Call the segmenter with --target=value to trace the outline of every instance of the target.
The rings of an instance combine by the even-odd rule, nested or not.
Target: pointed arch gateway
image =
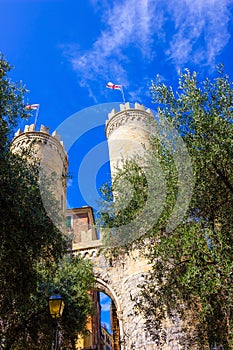
[[[122,316],[122,312],[120,304],[119,299],[116,294],[112,287],[108,284],[102,279],[96,276],[94,289],[99,292],[103,292],[104,293],[111,298],[112,303],[111,306],[111,318],[113,337],[113,350],[123,350],[123,348],[121,344],[123,343],[123,327]]]

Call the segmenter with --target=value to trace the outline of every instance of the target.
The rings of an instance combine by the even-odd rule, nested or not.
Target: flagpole
[[[123,86],[121,84],[121,91],[124,104],[126,103],[123,89]]]
[[[121,92],[124,104],[126,103],[124,94],[123,87],[122,85],[114,84],[112,82],[108,82],[106,85],[106,87],[111,89],[114,90],[120,90]]]
[[[39,109],[40,106],[38,104],[38,108],[36,109],[36,113],[34,122],[35,130],[36,128],[36,124],[38,119]]]

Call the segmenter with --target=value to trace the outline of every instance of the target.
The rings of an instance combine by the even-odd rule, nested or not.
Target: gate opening
[[[106,294],[103,292],[99,292],[100,298],[100,308],[101,312],[100,314],[101,334],[102,340],[103,350],[120,350],[120,339],[119,324],[117,316],[117,312],[116,307],[113,300]]]

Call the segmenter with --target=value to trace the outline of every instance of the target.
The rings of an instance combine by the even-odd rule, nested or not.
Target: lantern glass
[[[65,304],[61,296],[62,295],[56,294],[49,298],[49,305],[50,315],[54,318],[60,318],[62,315],[64,308]]]

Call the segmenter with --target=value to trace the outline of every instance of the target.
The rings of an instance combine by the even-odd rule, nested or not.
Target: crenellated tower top
[[[35,130],[35,124],[25,125],[24,130],[18,129],[14,136],[11,147],[13,151],[28,146],[34,142],[39,151],[38,145],[40,144],[49,145],[52,149],[57,151],[62,159],[64,163],[66,170],[68,166],[68,159],[67,154],[65,150],[63,141],[61,141],[60,136],[55,130],[50,136],[50,131],[48,127],[41,125],[39,131]]]
[[[15,134],[12,142],[11,147],[12,152],[16,153],[20,153],[21,151],[26,149],[30,150],[33,156],[37,160],[39,164],[43,174],[46,174],[46,176],[53,176],[53,181],[51,190],[55,195],[57,199],[60,203],[61,208],[64,212],[66,205],[66,179],[68,168],[68,159],[67,154],[64,147],[63,141],[60,140],[60,136],[55,130],[50,136],[49,129],[42,124],[39,131],[35,130],[35,124],[26,125],[23,132],[20,128]]]
[[[108,141],[110,161],[111,171],[113,178],[116,172],[116,169],[121,168],[122,162],[123,160],[132,158],[136,155],[143,157],[145,150],[150,147],[151,136],[156,134],[155,119],[150,109],[146,109],[143,104],[135,103],[134,107],[131,107],[129,102],[124,104],[120,104],[120,110],[118,113],[114,108],[108,115],[108,119],[106,123],[106,134]]]
[[[130,102],[128,102],[124,104],[120,104],[120,111],[116,111],[115,107],[108,115],[108,120],[106,123],[106,135],[108,139],[110,135],[116,128],[117,128],[125,124],[135,124],[143,126],[144,125],[148,128],[152,123],[154,120],[153,114],[149,108],[146,109],[144,106],[136,102],[134,105],[134,108],[130,106]]]

